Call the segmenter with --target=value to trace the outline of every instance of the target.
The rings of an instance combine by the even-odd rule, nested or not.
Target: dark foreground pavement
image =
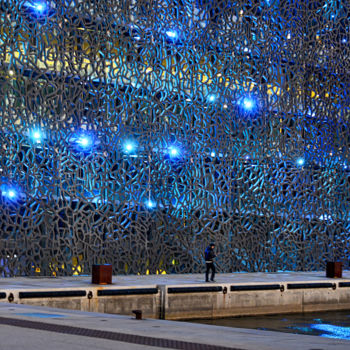
[[[133,317],[107,314],[102,314],[4,303],[0,303],[0,350],[34,349],[39,350],[56,350],[68,349],[72,350],[101,349],[116,349],[124,350],[150,349],[219,350],[231,349],[258,350],[273,349],[292,350],[350,350],[350,341],[295,334],[245,329],[223,327],[198,324],[150,319],[137,320]]]

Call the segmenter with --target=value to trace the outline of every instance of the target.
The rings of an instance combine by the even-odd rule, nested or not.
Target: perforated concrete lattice
[[[349,253],[349,173],[350,169],[349,136],[349,39],[350,3],[344,0],[265,0],[235,1],[183,0],[135,1],[100,0],[26,1],[0,0],[0,272],[2,276],[89,274],[93,263],[111,263],[115,274],[194,273],[203,271],[203,251],[210,241],[216,241],[218,269],[223,272],[241,271],[314,270],[323,269],[327,260],[343,260],[346,267]]]

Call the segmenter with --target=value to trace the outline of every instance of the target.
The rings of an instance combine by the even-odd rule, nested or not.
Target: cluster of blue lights
[[[237,104],[243,111],[248,112],[254,112],[257,108],[258,105],[256,100],[254,97],[250,96],[247,96],[242,98],[237,101]],[[217,101],[218,97],[217,95],[212,93],[207,96],[207,101],[211,103],[213,103]],[[227,106],[228,105],[224,104],[224,108],[227,108]]]
[[[78,151],[88,151],[92,150],[95,145],[96,141],[94,135],[90,132],[82,131],[84,132],[76,133],[71,139],[72,143]],[[35,128],[28,132],[29,137],[36,145],[42,142],[44,138],[44,134],[42,130]],[[131,155],[135,155],[137,150],[137,145],[135,141],[131,140],[124,141],[123,148],[124,153]],[[173,145],[166,148],[166,153],[172,158],[178,158],[181,154],[179,147]]]

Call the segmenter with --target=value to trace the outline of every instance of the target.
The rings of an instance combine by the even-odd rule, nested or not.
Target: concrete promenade
[[[207,317],[218,317],[222,315],[245,314],[255,314],[350,309],[350,271],[343,271],[343,279],[326,278],[325,272],[236,273],[228,274],[218,274],[215,283],[204,283],[204,275],[194,274],[172,275],[124,276],[113,276],[112,285],[97,285],[91,283],[91,276],[46,278],[34,277],[0,278],[0,350],[32,349],[41,350],[69,349],[73,350],[100,349],[154,349],[167,348],[174,349],[223,350],[227,349],[248,350],[280,349],[287,350],[309,350],[350,349],[350,341],[303,335],[247,329],[239,329],[164,320],[158,318],[173,319],[188,318],[192,315]],[[137,308],[143,310],[143,320],[136,320],[132,310]]]
[[[64,349],[77,350],[95,349],[104,350],[110,349],[127,350],[167,349],[202,350],[224,350],[228,349],[245,350],[348,350],[350,346],[350,341],[313,336],[247,329],[232,328],[163,320],[149,319],[136,320],[134,317],[67,310],[25,305],[0,303],[0,350],[26,350],[60,350]]]
[[[138,309],[142,311],[143,317],[173,320],[181,320],[197,318],[212,318],[279,313],[285,313],[350,309],[350,271],[343,271],[343,278],[327,278],[324,272],[290,272],[268,273],[242,273],[218,274],[215,283],[204,283],[204,275],[194,274],[130,276],[113,276],[112,285],[97,285],[91,283],[91,276],[46,278],[34,277],[0,278],[0,302],[8,302],[69,309],[83,311],[128,315],[132,315],[132,310]]]
[[[117,286],[122,287],[160,285],[208,285],[231,284],[246,284],[267,283],[285,283],[294,282],[298,283],[309,282],[329,282],[346,281],[350,280],[350,270],[345,270],[341,279],[331,278],[327,278],[325,271],[301,272],[294,272],[290,271],[270,273],[259,272],[253,273],[232,273],[216,274],[216,283],[204,283],[204,274],[173,274],[151,275],[127,275],[113,276],[112,285],[100,286],[102,288],[113,288]],[[91,276],[88,275],[84,276],[68,277],[20,277],[0,278],[0,291],[6,289],[17,289],[17,290],[34,288],[43,289],[54,288],[91,287]]]

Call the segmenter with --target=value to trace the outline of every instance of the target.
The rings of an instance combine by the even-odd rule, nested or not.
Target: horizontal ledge
[[[5,299],[6,297],[6,293],[2,292],[0,292],[0,299]]]
[[[81,290],[75,291],[68,290],[66,291],[46,291],[26,292],[19,292],[19,297],[20,299],[31,298],[44,298],[75,297],[79,297],[86,296],[86,292],[85,290]]]
[[[268,284],[260,285],[262,284],[258,285],[232,285],[230,288],[231,291],[257,291],[262,290],[260,291],[267,290],[281,290],[281,286],[278,284]]]
[[[350,282],[339,282],[339,287],[350,287]]]
[[[335,284],[331,283],[295,283],[291,284],[287,284],[287,289],[309,289],[316,288],[314,289],[321,288],[334,288]]]
[[[159,289],[155,288],[139,288],[137,289],[109,289],[99,290],[97,293],[98,296],[107,296],[126,295],[136,295],[153,294],[157,294]]]
[[[223,290],[224,289],[220,286],[208,286],[204,287],[172,287],[168,288],[168,292],[169,294],[180,293],[193,293],[212,292],[219,292]]]

